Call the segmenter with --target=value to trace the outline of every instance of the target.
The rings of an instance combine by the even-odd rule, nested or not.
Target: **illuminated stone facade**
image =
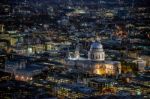
[[[16,80],[25,81],[30,81],[32,80],[34,76],[41,74],[43,70],[44,71],[47,70],[47,66],[42,65],[32,64],[28,65],[27,62],[27,60],[23,59],[18,60],[20,59],[16,60],[8,61],[6,61],[5,66],[5,72],[11,73],[13,76],[14,74],[14,76]]]
[[[91,74],[106,75],[119,76],[117,75],[121,74],[121,63],[118,61],[109,61],[105,60],[105,52],[104,52],[102,44],[99,42],[97,41],[93,43],[92,44],[88,53],[88,57],[87,59],[85,58],[80,57],[79,49],[75,51],[75,55],[74,56],[76,57],[70,57],[66,60],[66,64],[70,67],[69,68],[71,67],[71,69],[75,69],[76,68],[83,72],[89,72]]]
[[[105,52],[103,50],[103,46],[98,42],[94,42],[91,46],[90,51],[88,53],[88,57],[90,60],[97,61],[104,61],[105,59]]]

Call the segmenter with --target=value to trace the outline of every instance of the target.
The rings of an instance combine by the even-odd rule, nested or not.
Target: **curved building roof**
[[[96,41],[97,42],[94,42],[91,44],[90,51],[95,50],[99,51],[103,51],[103,46],[100,42]]]

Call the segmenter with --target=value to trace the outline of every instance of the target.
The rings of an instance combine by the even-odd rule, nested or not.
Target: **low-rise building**
[[[16,80],[27,81],[32,80],[34,76],[35,76],[42,73],[42,71],[44,71],[48,69],[47,66],[43,65],[34,64],[34,63],[28,65],[27,62],[27,60],[24,60],[20,59],[22,60],[17,59],[19,60],[6,61],[5,66],[5,72],[8,72],[12,74],[12,76],[13,74]]]

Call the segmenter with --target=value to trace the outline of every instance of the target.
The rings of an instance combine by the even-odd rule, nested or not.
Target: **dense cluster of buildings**
[[[125,0],[50,0],[21,0],[17,1],[13,0],[2,0],[0,3],[0,98],[28,99],[33,98],[37,99],[44,98],[56,99],[58,98],[62,99],[67,98],[75,99],[80,98],[108,99],[111,97],[119,99],[141,99],[150,97],[149,93],[150,81],[150,23],[149,0]]]
[[[75,54],[74,56],[76,57],[73,57],[69,56],[69,59],[66,61],[67,65],[72,66],[72,68],[76,68],[78,69],[79,67],[79,71],[87,72],[91,74],[106,75],[112,75],[117,77],[117,76],[121,74],[121,63],[118,61],[109,61],[105,60],[105,53],[103,49],[103,47],[99,41],[97,41],[93,43],[92,44],[90,48],[90,51],[88,51],[88,57],[87,59],[85,58],[80,57],[79,48],[76,48]],[[71,70],[71,67],[70,68]]]

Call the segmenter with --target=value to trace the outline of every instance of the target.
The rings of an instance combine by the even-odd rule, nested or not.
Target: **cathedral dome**
[[[102,47],[101,43],[97,42],[93,42],[95,43],[92,43],[91,48],[94,49],[101,49]]]
[[[105,52],[104,52],[102,44],[100,42],[96,41],[97,42],[93,42],[91,45],[90,49],[88,53],[88,57],[90,60],[97,61],[104,61],[105,59]]]
[[[90,51],[103,51],[103,47],[101,43],[97,41],[95,42],[94,42],[91,44]]]

